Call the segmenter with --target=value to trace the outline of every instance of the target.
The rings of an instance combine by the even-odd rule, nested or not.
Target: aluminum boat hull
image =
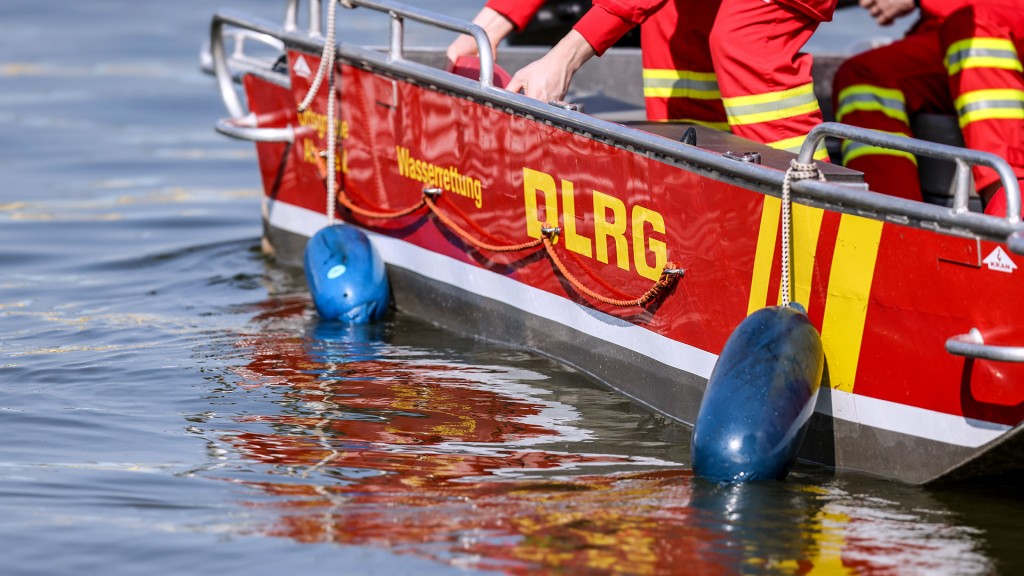
[[[711,130],[698,130],[696,147],[677,142],[684,125],[611,122],[545,105],[414,62],[388,52],[342,44],[337,51],[338,115],[338,219],[363,229],[386,260],[397,308],[459,332],[528,349],[564,362],[652,409],[692,425],[711,371],[729,333],[749,312],[780,301],[780,184],[791,155]],[[859,174],[824,164],[827,181],[794,183],[793,292],[823,336],[826,376],[800,457],[829,467],[917,484],[1024,470],[1024,368],[1022,364],[947,353],[947,341],[977,328],[985,341],[1015,353],[1024,340],[1021,257],[1013,250],[1018,223],[921,203],[883,198],[859,185]],[[320,62],[321,37],[226,14],[215,20],[214,33],[229,25],[279,38],[287,56],[284,66],[239,71],[255,134],[292,133],[292,138],[255,137],[264,185],[265,246],[283,263],[299,264],[306,239],[328,223],[328,199],[320,153],[327,143],[327,94],[322,89],[307,112],[298,112]],[[581,291],[580,285],[611,298],[635,298],[649,289],[669,261],[686,270],[671,288],[646,306],[612,306]],[[465,235],[496,247],[539,240],[546,226],[560,229],[554,251],[570,274],[559,268],[541,245],[508,253],[474,247]],[[442,188],[434,213],[424,206],[400,217],[382,217],[417,205],[428,188]],[[742,161],[760,154],[760,164]]]

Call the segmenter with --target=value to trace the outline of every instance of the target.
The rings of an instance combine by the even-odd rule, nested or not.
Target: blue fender
[[[753,313],[741,322],[727,340],[710,378],[699,410],[691,444],[692,465],[696,475],[718,482],[742,482],[761,479],[784,479],[796,458],[814,408],[824,368],[824,357],[820,335],[802,310],[792,306],[765,308]]]
[[[390,299],[390,288],[384,263],[367,236],[357,228],[342,223],[322,228],[307,242],[304,259],[306,279],[313,301],[320,316],[325,319],[357,324],[371,322],[381,319],[388,311]]]

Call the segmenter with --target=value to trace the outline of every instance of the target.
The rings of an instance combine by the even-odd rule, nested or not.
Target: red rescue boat
[[[578,95],[589,107],[542,103],[493,86],[488,42],[481,42],[481,76],[471,79],[444,71],[443,53],[405,50],[402,23],[411,20],[484,38],[473,24],[385,0],[351,0],[350,5],[391,15],[390,45],[384,49],[339,42],[334,49],[336,111],[329,110],[326,87],[300,112],[325,53],[319,2],[311,2],[308,31],[298,26],[298,1],[290,0],[283,25],[233,13],[215,14],[206,66],[216,76],[230,117],[217,123],[219,132],[255,142],[265,189],[265,247],[284,263],[300,263],[305,241],[335,218],[365,230],[386,262],[397,307],[454,330],[527,348],[569,364],[641,403],[687,424],[694,423],[710,373],[731,330],[752,311],[780,302],[783,235],[791,244],[791,291],[821,334],[827,360],[823,384],[800,457],[823,465],[917,484],[1024,470],[1024,300],[1024,226],[1017,217],[998,218],[971,211],[969,183],[959,178],[947,205],[884,196],[867,190],[859,173],[825,163],[807,178],[787,173],[794,158],[809,163],[816,144],[827,137],[852,139],[955,162],[966,175],[972,162],[992,166],[1004,176],[1011,215],[1019,213],[1019,188],[1006,162],[992,155],[826,123],[811,133],[799,157],[713,130],[677,124],[630,121],[634,111],[606,91],[635,51],[607,55],[577,76],[576,88],[603,81],[605,92]],[[335,190],[330,189],[324,157],[335,131]],[[791,189],[792,229],[780,227],[783,188]],[[245,51],[254,41],[270,46],[280,55],[256,58]],[[537,53],[510,50],[502,57],[528,59]],[[247,107],[234,90],[241,81]]]

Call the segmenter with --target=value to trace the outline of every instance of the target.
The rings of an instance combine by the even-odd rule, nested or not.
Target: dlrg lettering
[[[630,261],[640,276],[657,282],[667,262],[667,249],[665,240],[648,236],[648,231],[665,237],[665,221],[660,213],[640,205],[632,205],[627,219],[627,204],[617,198],[593,189],[591,210],[594,239],[581,235],[577,229],[576,206],[573,182],[564,180],[557,186],[554,177],[546,173],[523,167],[523,179],[527,235],[540,239],[542,227],[558,227],[561,213],[561,236],[567,249],[588,258],[595,258],[602,263],[609,263],[609,240],[614,247],[615,265],[624,270],[630,270]],[[648,252],[654,256],[653,266],[648,260]]]

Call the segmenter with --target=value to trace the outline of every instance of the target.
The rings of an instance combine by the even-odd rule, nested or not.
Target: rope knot
[[[825,180],[824,174],[819,170],[815,161],[804,163],[795,158],[790,161],[790,167],[787,171],[786,176],[786,183],[799,180],[815,178],[821,181]]]
[[[663,270],[659,279],[649,290],[636,301],[635,305],[642,307],[660,297],[663,292],[673,286],[684,274],[685,270],[681,268],[674,262],[668,262]]]

